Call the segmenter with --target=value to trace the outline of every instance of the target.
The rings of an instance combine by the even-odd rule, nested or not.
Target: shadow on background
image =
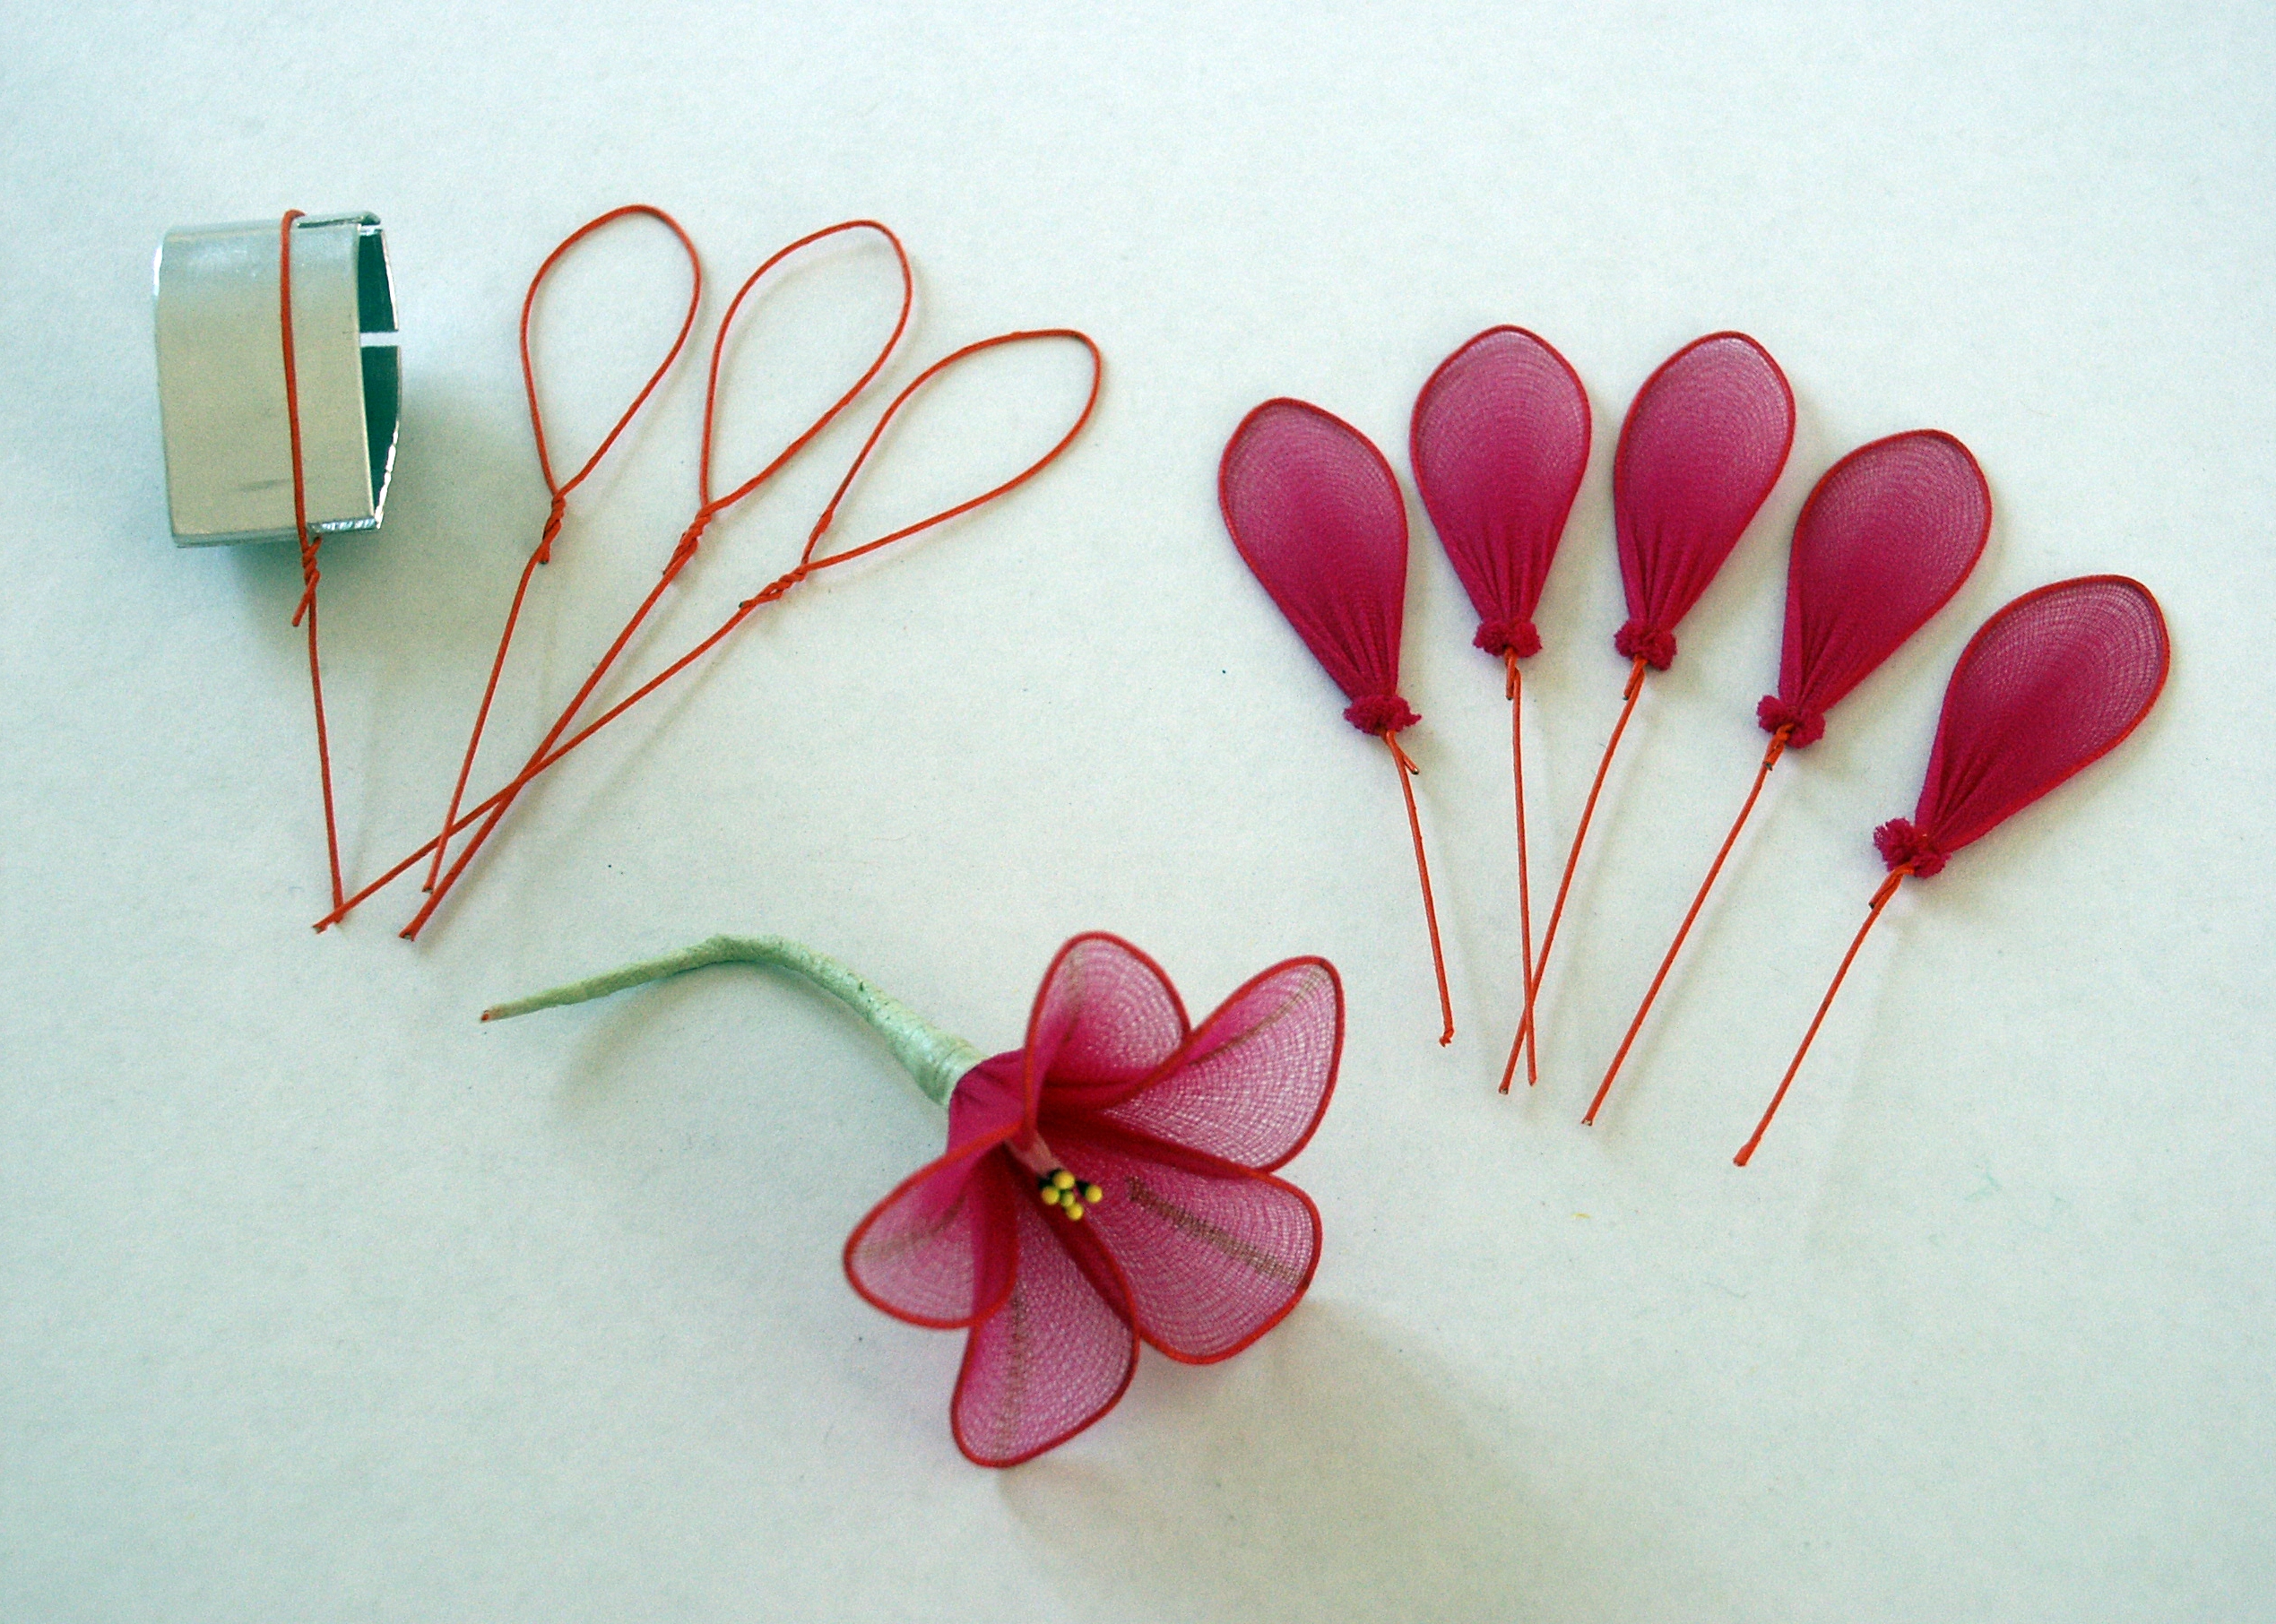
[[[1678,1618],[1713,1602],[1714,1586],[1694,1572],[1671,1584],[1670,1565],[1689,1563],[1637,1532],[1641,1518],[1556,1497],[1518,1468],[1524,1443],[1493,1409],[1465,1395],[1448,1374],[1397,1346],[1390,1328],[1351,1306],[1312,1300],[1258,1345],[1226,1365],[1201,1370],[1175,1367],[1148,1351],[1130,1396],[1094,1438],[1112,1434],[1112,1449],[1076,1447],[1006,1474],[1003,1490],[1011,1514],[1037,1538],[1046,1564],[1065,1566],[1069,1592],[1105,1602],[1108,1583],[1139,1605],[1138,1616],[1164,1619],[1474,1620]]]

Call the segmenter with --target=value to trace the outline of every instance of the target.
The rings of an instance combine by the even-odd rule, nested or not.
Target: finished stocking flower
[[[1319,1259],[1321,1220],[1309,1196],[1272,1174],[1302,1149],[1322,1118],[1333,1087],[1343,1040],[1342,991],[1335,968],[1321,958],[1293,958],[1253,977],[1196,1029],[1166,975],[1144,954],[1114,936],[1089,933],[1066,944],[1044,975],[1021,1048],[984,1060],[969,1044],[935,1030],[835,961],[778,937],[717,937],[687,952],[485,1012],[486,1020],[592,998],[699,965],[734,961],[768,963],[800,973],[849,1004],[883,1036],[929,1096],[948,1107],[948,1149],[872,1207],[847,1240],[844,1263],[852,1288],[875,1307],[917,1326],[970,1332],[950,1411],[956,1445],[976,1464],[1009,1467],[1054,1447],[1101,1419],[1128,1388],[1141,1339],[1183,1363],[1211,1363],[1239,1352],[1284,1318],[1308,1289]]]

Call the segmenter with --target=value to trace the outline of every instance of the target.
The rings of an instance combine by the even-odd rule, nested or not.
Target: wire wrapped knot
[[[550,564],[552,547],[563,526],[566,514],[567,491],[556,491],[552,498],[548,516],[544,522],[535,557],[540,565]]]
[[[680,536],[664,572],[667,578],[675,575],[694,555],[714,515],[710,511],[699,514]]]
[[[1654,669],[1663,671],[1670,668],[1676,653],[1677,643],[1673,632],[1631,618],[1615,634],[1614,647],[1620,654],[1631,660],[1640,657]]]
[[[1779,695],[1764,695],[1758,704],[1758,722],[1764,731],[1777,734],[1782,728],[1787,730],[1787,747],[1801,748],[1817,741],[1824,734],[1825,720],[1822,712],[1805,706],[1790,704]]]
[[[1359,730],[1372,735],[1390,734],[1416,724],[1421,719],[1400,695],[1394,693],[1363,697],[1354,702],[1344,713],[1346,719]]]
[[[1949,857],[1932,843],[1924,832],[1905,817],[1897,817],[1881,825],[1874,833],[1874,844],[1889,870],[1908,867],[1916,877],[1926,878],[1943,870]]]
[[[815,566],[809,563],[802,563],[764,588],[751,598],[741,602],[740,609],[747,610],[777,600],[813,572]]]
[[[1474,646],[1495,657],[1511,653],[1523,660],[1539,652],[1543,644],[1531,619],[1516,618],[1509,620],[1482,620],[1474,637]]]
[[[297,627],[314,606],[321,577],[317,561],[321,542],[321,536],[308,530],[304,523],[300,529],[299,553],[305,587],[288,624]]]

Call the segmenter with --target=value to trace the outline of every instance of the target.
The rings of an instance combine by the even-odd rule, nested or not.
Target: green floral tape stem
[[[842,963],[796,942],[775,936],[739,937],[721,935],[679,952],[487,1008],[480,1017],[486,1023],[593,999],[689,971],[726,963],[754,963],[792,972],[835,996],[859,1015],[883,1040],[927,1097],[944,1107],[956,1082],[984,1058],[974,1046],[929,1023]]]

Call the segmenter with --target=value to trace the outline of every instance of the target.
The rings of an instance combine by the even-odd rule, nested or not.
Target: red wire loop
[[[550,563],[553,546],[563,527],[568,495],[593,471],[679,358],[692,331],[700,303],[702,282],[700,261],[691,239],[675,219],[650,204],[629,204],[607,212],[573,231],[550,253],[532,279],[521,309],[518,343],[533,441],[541,476],[550,493],[550,505],[537,545],[524,567],[503,626],[490,670],[454,786],[426,884],[430,891],[437,880],[450,831],[456,819],[534,568]],[[627,217],[649,217],[667,226],[686,255],[691,277],[687,310],[668,352],[583,464],[566,481],[555,479],[538,393],[530,336],[536,299],[549,275],[567,254],[594,232]]]

